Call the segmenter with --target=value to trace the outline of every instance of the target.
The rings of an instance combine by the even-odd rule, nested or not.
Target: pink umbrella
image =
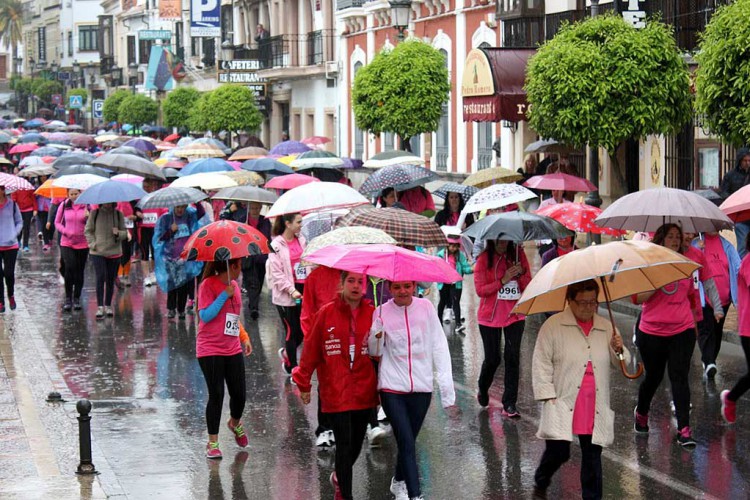
[[[302,139],[300,142],[309,146],[317,146],[326,144],[332,142],[330,138],[322,136],[313,136],[306,138]]]
[[[724,212],[734,223],[750,220],[750,185],[747,185],[738,190],[727,198],[719,207],[722,212]]]
[[[25,179],[11,174],[4,173],[0,173],[0,186],[4,187],[6,192],[11,192],[19,190],[35,190],[34,186]]]
[[[228,163],[237,171],[241,170],[241,166],[242,162],[238,161],[234,161],[228,160],[227,163]]]
[[[320,182],[320,180],[311,176],[300,174],[287,174],[289,175],[278,176],[271,179],[265,184],[265,188],[270,189],[276,189],[289,190],[299,186],[313,182]]]
[[[144,178],[140,176],[136,175],[128,174],[119,174],[112,177],[111,180],[123,182],[136,185],[142,188],[142,185]]]
[[[32,143],[24,143],[22,144],[18,144],[14,146],[9,150],[9,154],[13,154],[26,153],[33,151],[39,148],[38,144]]]
[[[443,259],[392,245],[384,244],[354,244],[352,245],[334,245],[325,247],[313,252],[306,257],[307,261],[333,268],[358,273],[363,273],[370,276],[393,281],[419,281],[449,283],[460,281],[461,277],[453,266]]]
[[[596,187],[586,179],[571,175],[562,173],[555,173],[551,174],[534,176],[522,184],[526,187],[536,189],[564,191],[583,192],[595,191]]]

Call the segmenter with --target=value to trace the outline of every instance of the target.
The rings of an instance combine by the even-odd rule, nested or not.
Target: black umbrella
[[[92,164],[120,173],[124,173],[142,176],[142,177],[166,181],[164,173],[152,162],[137,155],[121,154],[117,154],[110,152],[93,161]]]
[[[95,158],[93,155],[86,153],[66,153],[59,157],[52,163],[52,167],[59,169],[69,166],[74,165],[90,165]]]
[[[547,217],[516,211],[488,215],[471,226],[462,234],[481,240],[495,240],[524,241],[561,238],[571,236],[575,234],[553,219]]]
[[[68,175],[81,174],[91,174],[103,177],[110,178],[110,173],[103,169],[89,165],[72,165],[62,168],[52,175],[52,178],[57,178]]]
[[[138,149],[134,147],[126,146],[121,146],[111,150],[106,153],[109,154],[115,154],[134,155],[146,159],[148,158],[146,154]]]

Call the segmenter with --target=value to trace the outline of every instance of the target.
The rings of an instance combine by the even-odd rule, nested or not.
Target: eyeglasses
[[[598,301],[593,300],[591,301],[579,301],[574,299],[570,299],[577,304],[582,307],[598,307],[599,304]]]

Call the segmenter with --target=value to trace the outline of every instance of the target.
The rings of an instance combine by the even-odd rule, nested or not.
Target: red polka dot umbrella
[[[249,225],[227,220],[222,220],[207,225],[194,233],[188,240],[180,257],[189,261],[227,261],[237,258],[270,253],[269,243],[266,237],[259,231]]]
[[[571,203],[567,202],[548,206],[536,211],[536,215],[541,215],[549,217],[559,222],[568,229],[577,232],[584,233],[605,234],[613,236],[622,236],[625,231],[597,226],[594,221],[598,215],[603,211],[599,208],[581,203]]]

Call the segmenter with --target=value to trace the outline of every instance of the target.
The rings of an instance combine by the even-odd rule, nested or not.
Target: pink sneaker
[[[721,413],[724,420],[729,424],[734,424],[736,421],[736,402],[729,400],[728,397],[730,390],[723,390],[720,395],[721,405]]]
[[[344,500],[344,498],[341,492],[338,481],[335,471],[331,473],[330,478],[330,482],[334,489],[334,500]]]
[[[208,441],[206,449],[206,457],[209,459],[222,459],[222,454],[219,448],[218,442],[212,442]]]
[[[241,422],[235,427],[232,427],[228,421],[226,426],[233,432],[237,445],[244,448],[248,446],[248,438],[244,430],[243,426]]]

